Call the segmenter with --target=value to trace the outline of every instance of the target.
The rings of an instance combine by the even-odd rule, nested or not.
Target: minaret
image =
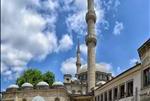
[[[81,67],[81,63],[80,54],[80,47],[79,40],[78,40],[77,53],[77,59],[76,64],[77,70],[76,74],[78,75],[80,67]]]
[[[95,26],[96,20],[96,16],[94,8],[94,0],[88,0],[88,11],[86,15],[87,29],[89,30],[87,31],[88,33],[86,37],[86,44],[88,48],[87,52],[88,51],[87,63],[88,61],[88,70],[87,75],[88,73],[88,80],[87,78],[88,82],[88,90],[89,94],[91,92],[91,88],[95,87],[95,48],[97,40],[96,41]]]

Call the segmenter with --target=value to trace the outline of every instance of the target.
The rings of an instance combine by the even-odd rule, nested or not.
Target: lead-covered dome
[[[21,85],[23,86],[20,86],[24,88],[28,87],[32,88],[34,86],[30,83],[27,82]]]
[[[106,81],[100,81],[95,84],[97,85],[102,85],[106,83]]]
[[[18,85],[14,84],[11,85],[5,90],[10,91],[15,91],[20,87]]]
[[[42,81],[38,83],[37,86],[48,86],[50,85],[46,82]]]
[[[18,89],[20,87],[18,85],[14,84],[13,84],[9,86],[8,89],[13,89],[11,88],[15,89]]]
[[[96,71],[105,72],[106,73],[110,72],[110,68],[111,69],[109,65],[104,63],[99,63],[101,64],[96,64]],[[87,72],[87,64],[86,64],[82,66],[81,67],[79,70],[79,74],[82,73]]]
[[[59,81],[55,81],[52,85],[53,86],[63,86],[64,84],[63,83]]]
[[[80,80],[78,78],[74,77],[72,77],[71,80],[72,83],[80,83]]]
[[[72,82],[77,81],[79,80],[75,77],[72,77],[71,80]]]

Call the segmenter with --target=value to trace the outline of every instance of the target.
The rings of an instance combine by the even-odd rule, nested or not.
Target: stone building
[[[69,95],[65,88],[64,87],[63,83],[59,82],[54,82],[52,86],[53,87],[49,87],[49,85],[45,82],[40,82],[35,86],[37,87],[33,88],[33,85],[29,83],[24,83],[19,89],[18,85],[10,85],[6,90],[6,92],[3,92],[2,100],[5,101],[70,101]]]
[[[134,66],[122,73],[117,76],[103,85],[99,86],[100,87],[95,87],[94,93],[95,99],[95,101],[150,101],[150,39],[146,41],[138,50],[139,55],[141,60],[141,63],[139,63],[137,62],[135,66]]]
[[[140,57],[141,63],[141,67],[140,71],[141,70],[140,72],[141,76],[140,80],[141,78],[140,82],[141,80],[141,84],[140,97],[141,101],[150,101],[150,39],[144,43],[138,50],[139,55]]]
[[[139,55],[140,59],[140,62],[137,62],[134,66],[115,77],[112,77],[111,73],[105,71],[101,68],[105,68],[103,64],[96,64],[95,59],[95,49],[97,40],[96,37],[95,31],[96,15],[94,9],[94,0],[88,0],[88,11],[86,15],[86,18],[88,33],[86,37],[86,42],[88,54],[87,60],[87,64],[83,65],[81,64],[80,55],[80,47],[78,43],[77,54],[77,59],[76,63],[77,71],[75,77],[70,74],[65,74],[64,77],[64,82],[54,82],[52,86],[50,86],[45,82],[42,81],[38,83],[34,88],[32,84],[26,82],[20,87],[17,86],[19,85],[11,85],[7,88],[5,92],[2,92],[2,101],[150,101],[150,39],[147,40],[138,50]]]

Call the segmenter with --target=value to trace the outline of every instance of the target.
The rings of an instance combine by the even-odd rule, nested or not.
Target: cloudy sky
[[[75,74],[76,68],[75,66],[77,41],[79,38],[80,42],[82,64],[86,64],[87,58],[87,54],[85,42],[86,28],[85,15],[87,11],[86,10],[87,0],[1,0],[1,66],[1,91],[6,89],[10,84],[15,83],[16,78],[21,75],[24,70],[30,68],[36,68],[42,71],[43,73],[49,70],[55,73],[56,79],[57,80],[63,81],[63,74],[68,73]],[[137,50],[150,36],[150,4],[149,0],[95,0],[95,8],[97,16],[96,31],[97,36],[96,57],[96,62],[101,63],[106,66],[108,71],[111,71],[114,76],[134,65],[135,62],[139,60]]]

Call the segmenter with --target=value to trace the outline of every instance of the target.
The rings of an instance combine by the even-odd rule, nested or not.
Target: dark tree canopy
[[[36,69],[29,69],[25,71],[22,76],[20,76],[16,81],[16,85],[17,83],[20,87],[23,83],[28,82],[34,85],[35,86],[38,82],[43,81],[47,82],[51,87],[52,84],[55,80],[55,75],[51,72],[49,71],[43,74],[41,73],[42,72]]]

